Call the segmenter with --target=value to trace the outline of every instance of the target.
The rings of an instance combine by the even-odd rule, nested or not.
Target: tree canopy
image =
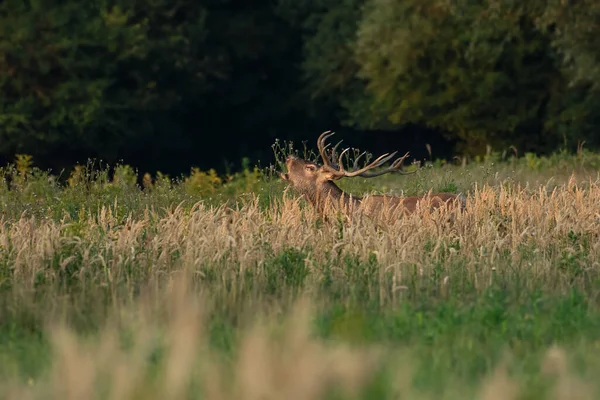
[[[0,2],[0,155],[9,160],[17,153],[30,153],[44,166],[59,168],[92,156],[112,163],[120,159],[145,169],[182,172],[193,166],[222,168],[247,156],[253,159],[270,157],[270,145],[275,138],[310,141],[323,130],[341,128],[376,136],[385,131],[397,137],[408,137],[422,131],[441,132],[451,153],[480,154],[488,144],[498,149],[513,146],[522,151],[547,152],[585,140],[592,147],[600,145],[597,132],[600,124],[600,4],[594,1],[536,0],[525,2],[513,0],[456,1],[434,0],[286,0],[245,2],[240,0],[168,1],[107,0],[90,2],[39,0]]]

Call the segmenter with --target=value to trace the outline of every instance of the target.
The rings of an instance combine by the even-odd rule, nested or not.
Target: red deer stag
[[[354,177],[358,176],[368,178],[379,176],[387,173],[396,172],[404,175],[414,173],[400,171],[403,161],[408,157],[408,153],[397,159],[387,168],[376,172],[372,170],[381,166],[393,158],[397,152],[382,155],[364,167],[358,169],[358,160],[365,154],[364,152],[355,158],[352,171],[345,170],[341,159],[350,148],[343,149],[337,161],[335,159],[337,146],[342,142],[333,147],[330,158],[326,152],[330,144],[325,145],[325,141],[335,133],[327,131],[320,135],[317,141],[318,150],[323,161],[323,165],[321,166],[290,154],[286,160],[287,173],[280,173],[281,178],[285,181],[289,182],[295,191],[309,201],[318,212],[323,215],[327,204],[343,207],[347,210],[352,209],[364,202],[365,210],[369,215],[381,212],[384,207],[388,207],[410,213],[415,211],[419,202],[426,201],[434,209],[446,204],[451,207],[457,205],[464,208],[466,200],[464,196],[451,193],[438,193],[422,196],[401,197],[385,195],[378,195],[368,196],[370,202],[364,198],[351,195],[341,190],[333,181],[346,177]]]

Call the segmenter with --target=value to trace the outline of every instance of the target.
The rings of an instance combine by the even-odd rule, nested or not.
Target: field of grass
[[[0,188],[0,397],[10,399],[347,399],[591,399],[600,397],[600,204],[600,155],[581,151],[576,155],[559,154],[545,159],[532,156],[503,159],[496,154],[466,165],[425,164],[415,175],[341,180],[340,186],[355,194],[380,192],[409,195],[441,190],[461,192],[469,196],[465,212],[421,212],[381,225],[366,218],[322,220],[275,177],[272,170],[249,169],[225,178],[195,169],[185,180],[145,176],[138,187],[135,172],[123,165],[113,174],[89,166],[75,169],[64,185],[55,177],[31,167],[26,157],[0,171],[5,178]]]

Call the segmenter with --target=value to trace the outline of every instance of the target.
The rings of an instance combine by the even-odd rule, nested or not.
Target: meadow
[[[323,220],[276,177],[277,168],[251,168],[223,177],[211,171],[194,170],[178,180],[162,175],[141,175],[125,164],[112,169],[88,163],[61,177],[36,169],[25,155],[1,170],[0,194],[0,397],[8,399],[347,399],[591,399],[600,397],[600,184],[600,155],[580,149],[576,154],[559,153],[545,158],[529,154],[523,157],[494,153],[470,162],[425,162],[414,175],[343,179],[339,186],[352,193],[423,194],[430,190],[460,192],[469,196],[465,210],[431,212],[426,209],[383,225],[365,218]]]

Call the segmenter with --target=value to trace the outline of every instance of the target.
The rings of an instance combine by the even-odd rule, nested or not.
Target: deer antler
[[[332,151],[332,157],[330,160],[326,151],[330,144],[325,144],[325,141],[336,133],[330,131],[326,131],[321,134],[317,140],[317,146],[321,157],[323,161],[323,165],[327,167],[332,167],[331,163],[336,161],[333,158],[334,151],[341,142],[341,141],[336,145]]]
[[[345,153],[349,151],[349,148],[344,149],[336,163],[335,156],[335,151],[342,141],[338,142],[332,150],[330,159],[326,151],[329,145],[324,142],[336,133],[330,131],[326,131],[320,135],[317,141],[317,146],[322,159],[324,169],[333,174],[334,178],[339,179],[343,177],[352,177],[359,176],[369,178],[378,176],[392,172],[397,172],[404,175],[412,174],[417,171],[405,172],[400,170],[403,162],[408,156],[408,152],[403,156],[394,161],[391,166],[383,170],[376,172],[367,172],[373,169],[377,168],[389,161],[398,153],[396,152],[383,154],[365,167],[358,169],[358,161],[366,152],[361,153],[354,161],[352,171],[348,171],[344,169],[342,159]]]

